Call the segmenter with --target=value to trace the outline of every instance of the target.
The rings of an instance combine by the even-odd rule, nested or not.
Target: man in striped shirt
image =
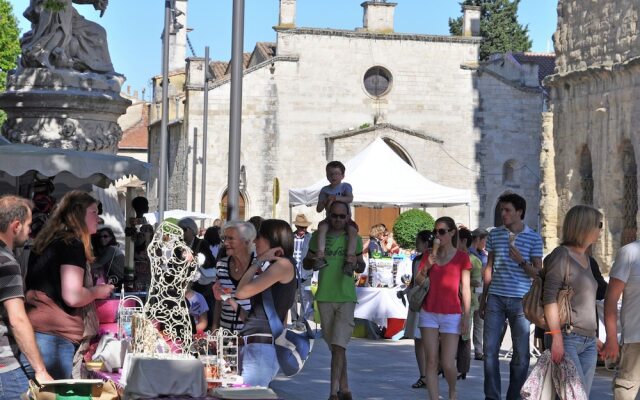
[[[14,196],[9,195],[0,197],[0,283],[0,350],[0,399],[17,399],[28,390],[28,378],[19,361],[20,352],[24,355],[34,370],[36,379],[41,382],[53,380],[47,372],[35,339],[33,329],[24,307],[24,296],[23,275],[19,265],[13,255],[13,248],[24,244],[29,237],[31,221],[31,204],[25,199]]]
[[[484,314],[484,385],[485,399],[496,400],[501,399],[501,382],[498,359],[504,323],[507,319],[511,330],[513,354],[510,364],[510,379],[506,399],[511,400],[520,399],[520,390],[527,377],[530,356],[529,348],[530,323],[524,316],[522,302],[522,298],[528,291],[531,285],[531,279],[536,276],[542,267],[542,237],[523,223],[527,202],[519,195],[511,193],[500,196],[499,201],[503,225],[492,230],[489,234],[487,242],[488,259],[484,274],[484,285],[481,309]]]

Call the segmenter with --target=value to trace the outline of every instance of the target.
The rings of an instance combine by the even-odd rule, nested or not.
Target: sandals
[[[415,388],[421,388],[426,387],[426,383],[424,380],[425,376],[420,376],[416,382],[410,387]]]

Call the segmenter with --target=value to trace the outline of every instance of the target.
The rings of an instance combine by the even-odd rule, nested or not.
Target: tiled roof
[[[142,118],[135,124],[124,131],[122,138],[118,144],[119,149],[148,149],[148,108],[146,104],[142,107]]]
[[[255,47],[254,52],[259,52],[261,56],[265,60],[274,57],[276,52],[276,43],[274,42],[257,42]]]
[[[538,74],[540,83],[546,76],[554,74],[555,68],[555,53],[541,53],[523,52],[518,53],[512,53],[512,56],[520,63],[534,63],[538,65]]]
[[[211,71],[213,75],[213,79],[217,79],[222,77],[224,76],[227,69],[229,63],[220,61],[215,61],[210,63],[210,65]]]
[[[243,53],[243,69],[246,69],[252,66],[252,58],[255,58],[253,65],[263,62],[275,56],[276,50],[276,43],[272,42],[257,42],[252,53]],[[214,80],[220,79],[230,74],[230,63],[222,61],[212,61],[210,64],[210,68],[212,72]]]

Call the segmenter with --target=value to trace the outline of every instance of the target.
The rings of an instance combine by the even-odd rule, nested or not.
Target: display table
[[[125,384],[125,398],[129,399],[150,398],[166,395],[184,395],[194,397],[205,397],[207,392],[203,363],[197,359],[159,359],[140,356],[132,356]]]
[[[389,338],[402,329],[402,326],[407,314],[408,309],[397,296],[398,288],[386,288],[356,287],[357,301],[356,308],[354,313],[354,317],[371,321],[381,326],[385,326],[387,330],[385,337]]]

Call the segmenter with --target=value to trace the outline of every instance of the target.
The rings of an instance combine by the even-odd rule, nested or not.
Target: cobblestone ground
[[[411,385],[418,378],[418,374],[414,356],[412,339],[399,341],[381,340],[353,339],[347,351],[349,380],[354,399],[391,400],[427,399],[428,395],[426,389],[412,389]],[[301,374],[288,378],[279,375],[271,386],[284,400],[326,400],[329,396],[329,385],[330,357],[328,349],[324,341],[317,339],[313,352]],[[466,380],[458,381],[458,399],[463,400],[483,400],[483,367],[481,361],[472,360],[471,370]],[[590,399],[601,400],[612,399],[611,386],[612,374],[603,367],[598,367]],[[501,368],[504,396],[508,382],[508,361],[501,361]],[[447,399],[447,387],[443,378],[439,378],[441,399]]]

